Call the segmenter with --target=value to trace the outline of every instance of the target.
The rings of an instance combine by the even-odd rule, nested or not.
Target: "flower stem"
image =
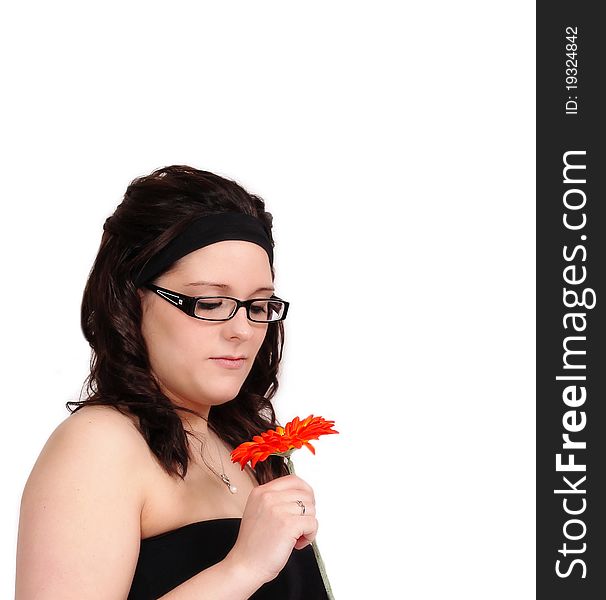
[[[317,544],[316,539],[313,539],[312,546],[313,550],[322,578],[327,595],[329,600],[334,600],[334,598],[327,574],[326,569]],[[287,460],[287,466],[290,474],[296,474],[295,472],[294,465],[291,459],[292,450],[284,454]]]

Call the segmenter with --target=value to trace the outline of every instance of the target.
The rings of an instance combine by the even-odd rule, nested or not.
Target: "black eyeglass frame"
[[[257,323],[276,323],[285,319],[287,314],[290,303],[274,295],[269,298],[254,298],[243,301],[237,298],[228,296],[190,296],[173,291],[156,285],[151,283],[147,283],[142,286],[152,291],[176,307],[189,316],[197,319],[214,322],[222,322],[230,320],[236,315],[238,310],[243,306],[246,308],[247,318],[251,321]],[[236,302],[236,307],[234,311],[228,318],[222,319],[212,319],[199,316],[195,314],[195,307],[199,299],[217,299],[219,298],[230,299]],[[278,300],[284,304],[284,312],[280,319],[270,321],[251,319],[250,309],[253,301],[267,301],[269,300]]]

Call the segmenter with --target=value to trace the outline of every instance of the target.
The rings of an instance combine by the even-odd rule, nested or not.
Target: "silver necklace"
[[[208,464],[204,458],[202,450],[201,452],[201,456],[204,462],[209,469],[225,483],[231,493],[234,494],[237,492],[237,487],[231,483],[229,477],[225,474],[223,465],[220,451],[215,441],[215,445],[220,459],[221,465],[221,469],[222,473],[219,473]]]

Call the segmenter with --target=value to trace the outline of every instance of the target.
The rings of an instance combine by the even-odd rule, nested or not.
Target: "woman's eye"
[[[212,310],[221,306],[222,302],[214,303],[207,303],[199,301],[199,306],[204,310]]]

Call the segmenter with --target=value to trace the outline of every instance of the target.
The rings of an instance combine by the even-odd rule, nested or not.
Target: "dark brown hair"
[[[212,173],[187,166],[173,165],[134,179],[127,188],[123,200],[104,224],[100,246],[84,290],[81,311],[81,325],[84,336],[92,348],[89,374],[84,383],[87,387],[87,398],[78,402],[66,402],[66,408],[72,413],[86,405],[109,405],[123,413],[138,416],[140,431],[149,447],[169,475],[185,477],[191,456],[188,451],[187,434],[176,411],[186,411],[204,418],[195,411],[174,405],[163,393],[151,373],[149,358],[141,330],[142,306],[134,279],[147,260],[165,246],[195,219],[206,214],[236,211],[257,217],[265,223],[271,235],[272,217],[261,198],[249,193],[236,182]],[[249,374],[236,397],[228,402],[210,408],[207,425],[224,441],[233,447],[278,424],[271,400],[278,390],[277,374],[284,343],[284,328],[282,321],[268,324],[267,333]],[[271,456],[253,469],[260,484],[289,473],[282,457]],[[271,266],[272,281],[276,274]]]

